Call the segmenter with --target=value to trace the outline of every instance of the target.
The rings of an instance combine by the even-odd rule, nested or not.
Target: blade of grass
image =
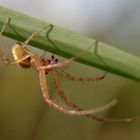
[[[95,48],[95,40],[78,34],[78,33],[73,32],[68,30],[54,25],[52,29],[49,34],[49,40],[46,36],[46,31],[42,32],[35,38],[29,43],[32,45],[38,48],[43,49],[47,51],[52,52],[58,55],[68,58],[75,56],[84,50],[87,50],[80,59],[76,60],[82,63],[102,69],[134,80],[140,81],[140,58],[131,54],[101,42],[98,42],[97,46]],[[5,30],[4,35],[19,41],[23,42],[35,31],[36,31],[42,27],[49,25],[50,23],[29,16],[13,10],[0,6],[0,30],[4,24],[5,18],[11,18],[10,24],[8,24]],[[86,49],[90,46],[94,46],[88,50]]]

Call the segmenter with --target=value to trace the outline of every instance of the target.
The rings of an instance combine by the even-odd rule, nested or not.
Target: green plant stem
[[[49,40],[46,36],[46,31],[42,32],[29,43],[30,44],[35,47],[60,55],[64,57],[69,58],[77,55],[85,50],[86,50],[77,61],[95,67],[126,77],[135,80],[140,81],[140,58],[131,54],[111,46],[100,42],[99,41],[96,47],[95,46],[95,40],[78,34],[78,33],[73,32],[68,30],[54,25],[52,30],[50,31],[49,36]],[[38,30],[42,27],[49,25],[50,23],[29,16],[7,8],[0,6],[0,30],[4,24],[6,18],[10,17],[11,21],[6,27],[4,34],[6,36],[22,42],[23,42],[34,32]],[[88,50],[86,49],[90,46],[94,46],[89,49]]]

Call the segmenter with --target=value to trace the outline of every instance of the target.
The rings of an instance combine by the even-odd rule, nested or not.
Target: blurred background
[[[66,115],[48,106],[42,98],[39,83],[38,74],[31,69],[23,69],[14,65],[12,66],[6,66],[0,62],[0,140],[59,140],[57,139],[66,140],[110,140],[125,140],[123,139],[132,140],[140,140],[140,120],[137,120],[130,123],[101,123],[94,121],[82,116],[83,117],[72,116]],[[17,0],[12,1],[10,0],[0,0],[1,5],[17,10],[24,13],[47,21],[62,27],[64,27],[96,39],[134,54],[140,56],[140,27],[139,29],[140,21],[140,0],[108,0],[104,1],[98,0],[58,0],[29,0],[25,0],[21,1]],[[139,103],[140,93],[140,88],[139,83],[110,73],[106,76],[106,79],[98,82],[77,82],[69,81],[59,75],[66,94],[74,101],[84,108],[90,108],[99,106],[104,104],[115,98],[118,98],[118,103],[112,108],[97,114],[109,118],[126,118],[140,115]],[[67,71],[77,76],[93,76],[105,73],[104,72],[95,68],[92,68],[78,63],[74,63],[66,68]],[[11,52],[11,48],[15,41],[2,36],[0,39],[0,45],[4,46],[4,48],[8,57],[12,58]],[[65,106],[58,96],[53,82],[50,76],[48,76],[48,87],[51,95]],[[43,52],[29,46],[28,48],[37,53],[42,54]]]

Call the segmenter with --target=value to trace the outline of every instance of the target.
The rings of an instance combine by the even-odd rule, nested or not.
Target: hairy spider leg
[[[42,70],[46,70],[53,69],[60,67],[63,67],[68,65],[74,62],[75,59],[77,59],[77,55],[76,57],[73,57],[69,59],[62,62],[59,62],[54,64],[50,64],[46,66],[42,66]]]
[[[36,31],[30,35],[30,37],[23,43],[23,47],[25,51],[26,53],[27,51],[27,53],[32,55],[32,54],[26,47],[29,42],[41,32],[49,28],[50,26],[50,30],[48,30],[49,33],[52,29],[53,25],[51,24],[47,25],[49,26],[45,26],[40,29],[37,31]],[[48,38],[48,33],[47,36]],[[49,40],[50,40],[50,39],[49,38]]]
[[[30,37],[23,43],[23,47],[24,47],[26,52],[30,54],[30,51],[29,51],[25,48],[29,42],[41,32],[49,28],[50,27],[52,31],[52,29],[53,25],[51,24],[47,25],[49,26],[45,26],[40,29],[37,31],[36,31],[30,35]],[[50,33],[50,30],[49,31]]]
[[[40,84],[41,86],[42,94],[46,102],[51,106],[52,106],[58,110],[67,114],[75,115],[79,115],[77,116],[82,115],[86,115],[91,114],[96,112],[98,110],[93,109],[87,110],[82,111],[81,109],[81,111],[71,110],[67,108],[65,108],[62,106],[58,105],[55,101],[50,99],[48,92],[47,84],[46,82],[45,71],[41,69],[40,68],[39,74]],[[98,111],[102,110],[101,107]],[[116,103],[116,101],[113,103],[112,104]]]
[[[55,74],[56,73],[52,72],[51,71],[53,79],[55,83],[55,85],[58,90],[58,92],[61,97],[65,102],[68,106],[79,111],[84,111],[84,110],[68,98],[65,94],[63,89],[61,85],[61,83],[59,79]],[[94,113],[100,112],[105,110],[111,107],[116,104],[116,102],[118,101],[114,100],[110,102],[109,103],[97,108],[94,108],[95,112]],[[105,119],[100,117],[94,116],[92,114],[89,114],[85,115],[85,116],[91,119],[96,120],[101,122],[105,122],[106,121]]]
[[[57,76],[53,73],[52,75],[55,82],[56,88],[58,89],[59,93],[59,94],[63,100],[64,100],[66,104],[72,108],[74,108],[80,111],[84,109],[81,108],[73,102],[65,95],[61,85],[61,83]],[[87,117],[94,120],[101,122],[130,122],[137,119],[140,119],[140,116],[135,117],[131,118],[117,119],[106,118],[98,116],[97,116],[90,114],[86,114],[88,115],[84,115]],[[99,107],[100,108],[102,109],[100,110],[98,110],[98,108],[94,108],[97,109],[97,112],[99,111],[99,112],[107,109],[111,107],[115,104],[116,100],[114,100],[109,103],[103,106]]]
[[[103,80],[106,76],[108,72],[104,72],[106,73],[100,76],[92,77],[76,77],[70,74],[59,68],[60,69],[56,69],[57,72],[65,77],[70,80],[77,81],[94,81]]]
[[[42,69],[45,70],[50,70],[55,69],[60,67],[64,67],[72,63],[76,60],[78,59],[91,48],[94,46],[92,45],[90,46],[85,50],[80,53],[78,53],[80,54],[76,56],[63,61],[64,62],[59,62],[52,64],[46,65],[48,66],[43,66]],[[63,75],[68,78],[72,80],[82,81],[86,80],[84,81],[89,81],[87,80],[91,81],[100,80],[104,79],[108,72],[107,72],[103,75],[99,77],[91,78],[81,78],[83,77],[79,78],[76,78],[73,76],[60,70],[59,72],[62,76]],[[98,44],[96,40],[94,43],[95,48],[96,47],[97,47]]]

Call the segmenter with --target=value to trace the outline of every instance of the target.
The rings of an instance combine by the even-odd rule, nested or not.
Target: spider
[[[12,48],[12,52],[14,60],[10,61],[5,55],[4,51],[0,47],[0,56],[2,60],[5,64],[15,64],[19,65],[23,68],[31,68],[39,73],[39,78],[42,96],[48,104],[48,105],[52,106],[61,112],[63,112],[67,114],[76,115],[84,115],[89,118],[97,121],[104,122],[114,121],[123,122],[128,122],[136,119],[136,116],[135,118],[117,119],[111,119],[95,116],[93,114],[104,110],[111,107],[115,104],[116,104],[116,100],[114,100],[102,106],[93,109],[85,110],[84,110],[68,98],[65,94],[60,81],[55,72],[56,72],[62,75],[68,79],[76,81],[96,81],[104,79],[107,73],[103,75],[95,77],[75,77],[61,69],[61,67],[64,67],[74,62],[74,60],[78,57],[73,57],[62,62],[58,62],[58,60],[53,54],[50,59],[46,59],[31,52],[26,48],[27,44],[36,36],[41,32],[47,29],[53,25],[48,25],[31,34],[31,35],[23,44],[19,42],[17,42]],[[48,90],[47,86],[46,77],[48,73],[51,73],[51,75],[54,81],[56,87],[60,96],[64,101],[66,103],[68,107],[64,107],[58,104],[55,100],[51,99]],[[2,28],[0,34],[2,35],[6,26],[9,21],[9,18],[8,18]]]

